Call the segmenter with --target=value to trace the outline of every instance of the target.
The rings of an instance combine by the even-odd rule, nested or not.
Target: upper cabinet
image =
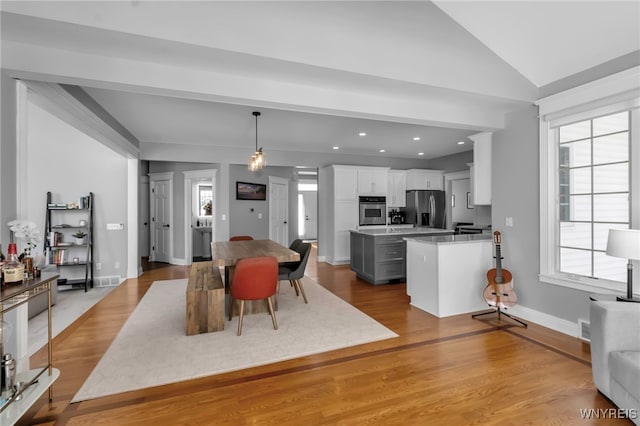
[[[388,184],[387,207],[406,207],[406,171],[402,170],[390,170],[388,173]]]
[[[406,190],[444,190],[443,172],[438,170],[416,169],[411,169],[406,171]]]
[[[356,168],[345,166],[333,166],[333,171],[336,184],[334,190],[335,200],[342,200],[353,201],[357,200],[358,192],[358,172]]]
[[[371,195],[386,196],[388,189],[388,168],[368,167],[357,167],[357,181],[358,195]]]
[[[492,134],[490,131],[468,136],[473,142],[473,154],[474,160],[470,169],[471,175],[471,185],[472,201],[474,205],[491,205],[492,193],[492,181],[491,177],[492,157]]]

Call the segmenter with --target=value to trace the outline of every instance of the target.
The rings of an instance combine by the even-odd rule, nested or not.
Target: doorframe
[[[217,197],[216,185],[217,169],[206,169],[200,170],[183,171],[184,177],[184,192],[185,196],[184,209],[184,236],[185,252],[184,265],[191,265],[193,260],[193,250],[192,225],[189,219],[191,215],[191,211],[193,199],[192,184],[196,181],[206,179],[210,180],[212,187],[212,197],[214,208],[212,211],[211,230],[212,240],[215,240],[215,232]]]
[[[159,181],[168,180],[169,182],[169,223],[170,225],[174,223],[173,201],[173,192],[174,172],[161,172],[157,173],[148,173],[149,179],[149,199],[150,203],[149,208],[149,223],[152,223],[151,217],[155,217],[155,206],[153,202],[153,187],[155,182]],[[169,264],[176,264],[173,255],[174,252],[173,247],[173,228],[170,227],[169,236]],[[155,237],[154,232],[150,232],[150,246],[149,261],[155,261],[155,251],[151,249],[155,246]]]
[[[452,181],[456,180],[465,179],[470,179],[470,170],[464,170],[462,171],[446,173],[444,174],[445,198],[445,208],[447,229],[453,229],[452,216],[452,209],[451,205],[452,197]]]
[[[290,216],[289,187],[289,179],[275,176],[269,176],[268,182],[271,189],[273,184],[284,184],[286,189],[285,192],[286,200],[285,198],[286,206],[286,232],[285,237],[285,241],[289,242],[289,231],[291,223],[289,219],[291,215]],[[272,218],[273,206],[273,197],[269,196],[269,239],[273,240],[274,234]]]

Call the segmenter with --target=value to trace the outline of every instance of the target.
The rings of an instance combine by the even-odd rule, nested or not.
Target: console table
[[[47,348],[48,352],[47,363],[43,366],[21,372],[16,375],[16,381],[24,384],[22,390],[0,406],[0,425],[12,425],[17,422],[45,391],[49,391],[49,401],[52,402],[52,385],[61,373],[52,366],[52,347],[51,343],[52,337],[51,310],[51,285],[60,275],[53,273],[43,273],[41,277],[25,281],[20,284],[13,284],[5,285],[0,291],[0,321],[5,313],[15,309],[23,305],[33,298],[41,294],[47,293],[48,331]],[[26,333],[27,323],[23,324],[14,324],[14,333]],[[0,342],[0,348],[2,348],[2,342]]]

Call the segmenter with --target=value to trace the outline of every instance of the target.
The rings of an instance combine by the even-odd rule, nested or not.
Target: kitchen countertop
[[[390,227],[386,228],[374,229],[370,229],[350,230],[354,233],[359,233],[365,235],[377,236],[390,235],[396,235],[437,234],[452,234],[453,230],[423,227],[418,227],[414,228],[410,227],[403,227],[397,228]]]
[[[428,244],[446,244],[469,243],[483,242],[488,241],[492,241],[493,237],[491,235],[477,234],[463,234],[459,235],[442,235],[436,236],[414,237],[410,237],[404,238],[404,240]]]

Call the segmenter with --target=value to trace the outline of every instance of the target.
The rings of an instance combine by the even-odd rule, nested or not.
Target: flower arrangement
[[[203,210],[205,215],[212,215],[212,202],[213,201],[209,200],[203,205]]]
[[[8,223],[9,228],[15,237],[25,240],[27,246],[24,250],[23,256],[30,256],[31,252],[42,240],[40,233],[37,228],[36,224],[34,222],[18,220],[15,220]]]

